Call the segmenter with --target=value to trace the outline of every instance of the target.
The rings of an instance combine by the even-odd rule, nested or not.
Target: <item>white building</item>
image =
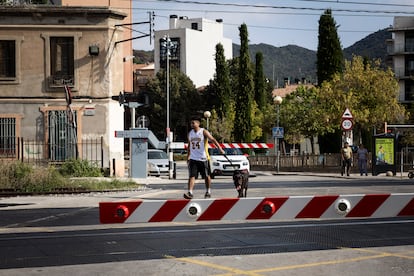
[[[394,17],[394,23],[391,30],[393,34],[393,38],[388,43],[388,53],[392,58],[393,66],[395,74],[399,81],[400,92],[399,97],[399,102],[405,103],[414,102],[414,30],[414,17],[399,17]]]
[[[230,59],[233,57],[232,50],[232,40],[223,37],[223,24],[221,18],[214,21],[201,18],[190,19],[186,17],[179,17],[171,14],[169,30],[155,31],[155,49],[154,53],[155,65],[155,71],[158,72],[162,68],[166,68],[166,49],[162,42],[168,35],[171,41],[170,52],[170,58],[169,62],[171,67],[176,66],[191,79],[196,87],[207,85],[210,79],[213,79],[215,71],[215,61],[216,45],[220,42],[223,46],[226,59]]]

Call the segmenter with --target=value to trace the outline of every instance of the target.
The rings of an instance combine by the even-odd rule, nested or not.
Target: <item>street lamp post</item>
[[[277,96],[273,99],[276,106],[276,111],[277,115],[276,126],[277,130],[279,128],[280,112],[280,106],[283,100],[281,96]],[[275,147],[276,159],[277,173],[279,173],[280,167],[280,155],[279,144],[279,140],[278,136],[275,136]]]
[[[169,81],[170,77],[169,78],[170,72],[169,64],[170,54],[170,48],[172,45],[171,40],[168,34],[163,38],[162,45],[162,47],[164,47],[166,51],[165,50],[166,56],[166,102],[167,100],[166,107],[166,124],[167,146],[167,150],[169,158],[169,179],[173,179],[173,153],[171,148],[171,144],[173,139],[173,136],[170,130],[170,79]]]
[[[204,113],[204,117],[205,117],[207,122],[206,127],[207,130],[209,130],[209,119],[211,116],[211,112],[209,111],[205,111]]]

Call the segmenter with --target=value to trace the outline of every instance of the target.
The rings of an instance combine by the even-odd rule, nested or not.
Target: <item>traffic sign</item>
[[[130,129],[132,130],[115,131],[115,137],[118,138],[148,138],[148,130],[146,129]]]
[[[346,109],[343,114],[342,117],[342,119],[353,119],[353,116],[350,110],[348,109],[350,108],[346,108]]]
[[[274,127],[273,126],[272,131],[273,138],[284,138],[284,128],[282,127]]]
[[[353,125],[353,121],[350,119],[343,119],[341,123],[341,127],[342,129],[347,131],[352,129]]]

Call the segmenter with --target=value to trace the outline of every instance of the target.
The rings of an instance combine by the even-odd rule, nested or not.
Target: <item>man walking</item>
[[[352,162],[352,148],[350,147],[348,142],[345,142],[344,146],[341,150],[342,167],[341,174],[343,177],[344,173],[346,173],[348,177],[350,174],[350,170]]]
[[[361,176],[365,174],[367,177],[367,165],[368,155],[368,151],[364,146],[363,144],[360,144],[359,148],[357,152],[358,164],[358,166],[360,173]]]
[[[211,182],[209,162],[208,147],[208,142],[211,141],[219,150],[221,154],[225,153],[215,138],[211,135],[209,131],[205,129],[200,127],[201,118],[193,118],[191,121],[191,126],[192,130],[188,133],[188,151],[187,160],[189,173],[188,188],[188,192],[184,194],[184,198],[189,199],[193,199],[193,188],[194,190],[196,176],[197,176],[199,172],[205,181],[205,185],[206,189],[205,198],[211,198]]]

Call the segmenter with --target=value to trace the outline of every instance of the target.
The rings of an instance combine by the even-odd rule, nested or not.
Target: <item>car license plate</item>
[[[239,165],[224,165],[224,167],[223,165],[224,169],[233,169],[234,170],[239,169]]]

